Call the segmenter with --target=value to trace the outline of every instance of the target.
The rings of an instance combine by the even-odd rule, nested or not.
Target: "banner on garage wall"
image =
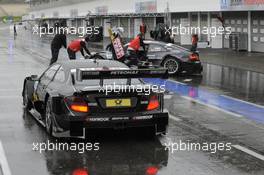
[[[151,1],[146,1],[136,2],[135,5],[135,12],[138,13],[156,13],[157,11],[157,1],[155,0],[149,0]]]
[[[235,10],[239,11],[244,10],[244,11],[251,10],[263,10],[264,8],[264,0],[220,0],[221,5],[221,9],[224,10]]]

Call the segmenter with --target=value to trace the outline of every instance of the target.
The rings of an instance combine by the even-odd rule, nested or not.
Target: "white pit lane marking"
[[[232,147],[236,148],[236,149],[246,153],[254,157],[263,161],[264,161],[264,156],[253,151],[249,149],[239,145],[232,145]]]
[[[183,121],[181,119],[170,114],[169,113],[169,118],[175,121],[179,122]]]
[[[180,96],[183,98],[187,100],[192,101],[199,104],[210,107],[211,108],[215,109],[222,112],[226,113],[230,115],[232,115],[236,117],[240,117],[239,118],[243,117],[242,115],[231,112],[223,109],[216,106],[215,106],[208,104],[202,102],[191,98],[186,96]]]
[[[188,85],[185,83],[181,82],[171,79],[166,80],[168,81],[175,82],[182,85]]]
[[[171,114],[168,110],[169,109],[164,109],[164,112],[168,112],[169,116],[169,118],[177,122],[181,122],[183,120]]]
[[[193,99],[189,97],[184,96],[180,96],[183,98],[187,100],[192,101],[199,104],[206,106],[211,108],[225,113],[239,118],[243,118],[243,116],[239,114],[238,114],[228,111],[225,110],[216,106],[215,106],[201,102],[197,100]],[[254,126],[255,127],[259,128],[260,129],[264,129],[264,127],[262,127],[258,125],[253,122],[249,121],[244,121],[247,123]]]
[[[11,172],[9,167],[8,162],[6,158],[6,157],[3,146],[1,140],[0,142],[0,169],[1,167],[0,171],[2,171],[3,175],[11,175]]]
[[[172,97],[172,95],[164,95],[164,99],[166,100],[170,100]]]
[[[234,116],[239,117],[243,117],[242,115],[238,114],[225,110],[222,109],[218,107],[208,104],[201,102],[197,100],[193,99],[189,97],[184,96],[180,96],[183,98],[187,100],[195,102],[205,106],[207,106],[214,109],[221,111]],[[184,83],[174,80],[170,79],[167,81],[175,82],[183,85],[187,85],[188,84]],[[237,98],[236,100],[238,100]]]

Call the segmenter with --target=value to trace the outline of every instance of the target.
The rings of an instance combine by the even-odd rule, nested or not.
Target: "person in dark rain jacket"
[[[58,58],[59,52],[62,47],[67,48],[67,41],[65,33],[62,31],[61,31],[57,34],[56,34],[52,41],[51,45],[51,49],[52,57],[50,62],[50,66],[51,65],[56,62]]]

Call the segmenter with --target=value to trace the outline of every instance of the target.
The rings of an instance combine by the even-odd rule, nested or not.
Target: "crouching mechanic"
[[[128,53],[130,61],[127,65],[129,66],[133,65],[137,65],[138,64],[138,60],[140,57],[139,53],[140,49],[140,47],[142,47],[145,54],[145,51],[146,53],[145,47],[143,35],[141,33],[137,35],[129,44],[128,49]]]
[[[85,51],[88,55],[91,55],[90,51],[87,49],[86,45],[88,42],[88,38],[84,38],[86,39],[77,39],[72,41],[69,45],[67,50],[69,57],[70,60],[72,60],[76,59],[76,53],[80,51],[83,57],[86,58],[87,58],[87,55],[84,54],[84,49]]]

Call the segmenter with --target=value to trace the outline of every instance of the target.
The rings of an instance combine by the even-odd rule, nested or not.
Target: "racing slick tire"
[[[172,57],[169,57],[167,58],[163,61],[162,66],[167,69],[168,69],[168,73],[172,75],[177,74],[180,72],[180,63],[177,59]]]
[[[51,101],[48,99],[45,106],[45,124],[46,132],[47,132],[49,136],[53,136],[53,116],[51,104]]]

